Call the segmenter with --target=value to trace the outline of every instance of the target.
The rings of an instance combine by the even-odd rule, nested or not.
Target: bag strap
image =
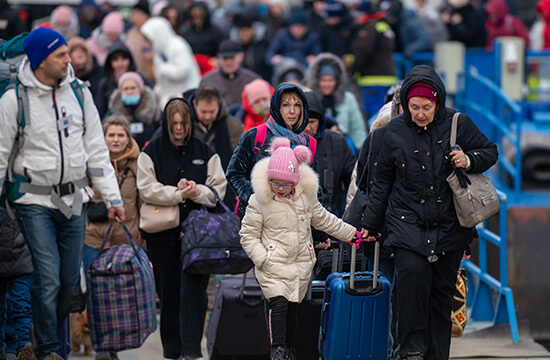
[[[367,156],[367,160],[366,158],[367,163],[357,183],[359,185],[361,185],[365,175],[367,172],[370,173],[370,161],[372,150],[372,144],[374,140],[374,138],[372,135],[369,142],[369,146]],[[366,193],[367,195],[369,192],[369,185],[367,182]],[[358,190],[361,191],[361,190],[358,185]]]
[[[225,211],[229,213],[233,213],[227,206],[220,198],[218,194],[214,189],[209,187],[210,191],[211,190],[215,197],[218,203],[223,207]]]
[[[71,88],[73,91],[77,99],[82,111],[83,129],[83,136],[85,135],[86,131],[86,122],[84,106],[84,92],[83,88],[86,88],[90,86],[90,82],[86,81],[81,84],[78,80],[75,79],[75,80],[70,83]]]
[[[450,141],[450,145],[451,147],[456,144],[457,131],[457,127],[458,119],[460,114],[459,112],[455,112],[455,114],[453,115],[451,127]]]
[[[124,182],[127,177],[127,175],[129,171],[129,167],[126,167],[122,175],[122,176],[121,180],[119,184],[119,188],[120,190]]]
[[[123,222],[120,222],[120,223],[129,242],[129,243],[134,251],[135,254],[138,255],[138,246],[133,237]],[[108,228],[106,232],[102,243],[97,255],[96,259],[100,257],[101,254],[105,251],[104,248],[112,229],[115,222],[114,220],[111,220]]]
[[[257,130],[255,139],[254,144],[253,153],[257,155],[258,153],[259,155],[260,150],[263,145],[264,144],[267,132],[267,125],[264,123],[256,127]]]
[[[327,169],[325,169],[325,172],[329,172],[333,175],[334,175],[333,171],[332,162],[332,147],[331,138],[329,135],[327,138]],[[327,203],[328,205],[332,204],[332,200],[334,191],[334,176],[331,176],[331,182],[327,183],[326,175],[324,178],[324,182],[325,182],[324,186],[327,190],[328,199]],[[313,158],[312,156],[312,160],[313,162]]]
[[[309,147],[312,155],[311,156],[311,164],[313,164],[316,152],[317,142],[317,140],[312,136],[308,134],[306,134],[308,137],[310,141],[309,142]]]
[[[264,145],[267,133],[267,126],[264,122],[256,127],[257,130],[254,142],[254,146],[252,152],[256,155],[260,153],[260,148]],[[317,140],[313,137],[309,135],[307,135],[309,139],[309,147],[312,154],[311,159],[311,163],[313,163],[315,156],[317,144]]]

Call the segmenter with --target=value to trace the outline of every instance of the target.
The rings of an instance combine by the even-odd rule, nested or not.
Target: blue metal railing
[[[495,325],[505,323],[509,324],[513,342],[519,342],[519,334],[512,291],[508,286],[508,266],[507,243],[507,196],[502,192],[498,191],[501,207],[499,214],[499,235],[485,228],[483,223],[477,227],[479,236],[479,265],[475,265],[469,260],[463,260],[462,265],[466,270],[468,281],[467,307],[471,308],[469,317],[473,321],[490,321]],[[487,245],[488,241],[499,248],[500,274],[500,281],[488,273],[487,258]]]
[[[522,174],[521,170],[522,162],[520,147],[521,130],[523,119],[523,112],[521,107],[507,96],[495,83],[483,76],[478,74],[474,68],[467,73],[463,74],[459,77],[457,92],[454,99],[454,104],[457,109],[469,115],[484,134],[499,146],[499,161],[497,165],[497,174],[499,182],[503,184],[507,174],[512,181],[514,194],[519,195],[521,188]],[[504,155],[506,148],[511,146],[515,148],[515,154],[513,162]]]

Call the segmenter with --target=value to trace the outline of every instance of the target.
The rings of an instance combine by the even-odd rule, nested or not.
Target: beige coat
[[[256,276],[265,297],[269,299],[278,296],[283,296],[290,302],[300,302],[304,298],[310,281],[312,269],[316,261],[311,232],[311,226],[343,241],[351,241],[356,231],[354,227],[345,223],[322,207],[317,198],[318,180],[316,173],[306,164],[300,165],[300,179],[292,199],[279,197],[272,192],[266,175],[269,158],[264,158],[257,163],[251,174],[251,181],[254,193],[251,197],[244,216],[240,233],[242,246],[256,266]]]
[[[125,169],[130,168],[120,190],[124,205],[126,219],[125,224],[136,241],[139,245],[143,244],[138,227],[139,223],[141,200],[136,184],[137,164],[137,159],[140,153],[138,145],[135,140],[131,138],[131,146],[127,148],[123,155],[117,159],[111,159],[117,178],[118,183],[120,183]],[[99,250],[110,222],[92,223],[86,216],[86,222],[85,245]],[[128,243],[125,233],[120,225],[115,224],[110,234],[107,242],[105,248],[122,243]],[[92,202],[98,203],[103,201],[97,192],[92,199]]]

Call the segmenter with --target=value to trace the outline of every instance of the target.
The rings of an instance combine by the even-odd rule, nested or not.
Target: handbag
[[[104,202],[100,202],[96,203],[90,201],[87,205],[87,216],[90,222],[94,223],[103,222],[108,222],[108,210]],[[126,167],[122,175],[121,180],[119,184],[119,189],[121,188],[123,183],[127,176],[130,167]]]
[[[179,205],[166,206],[158,205],[154,205],[145,203],[141,206],[140,213],[140,221],[139,225],[140,229],[148,233],[155,233],[179,227],[180,222]]]
[[[91,339],[96,352],[112,352],[138,348],[142,346],[148,336],[156,330],[157,324],[157,317],[155,285],[152,266],[143,248],[139,247],[124,224],[120,222],[129,243],[118,244],[105,249],[105,245],[114,223],[112,220],[106,233],[97,257],[92,263],[87,273],[88,284],[87,309]]]
[[[456,211],[457,217],[461,226],[467,228],[472,228],[481,223],[493,215],[499,212],[500,208],[500,203],[497,192],[489,178],[482,174],[472,173],[467,175],[471,183],[465,189],[461,186],[455,169],[446,179],[453,193],[453,198]],[[457,127],[458,117],[460,113],[456,112],[453,116],[451,129],[450,142],[451,147],[456,144]]]
[[[182,223],[181,227],[182,265],[183,270],[191,274],[233,274],[244,273],[251,269],[253,264],[241,245],[239,233],[241,225],[238,217],[223,203],[214,189],[210,189],[223,209],[222,213],[210,213],[204,205],[199,209],[191,211],[188,216]]]
[[[358,188],[352,200],[342,216],[342,220],[347,223],[354,226],[359,230],[363,227],[361,225],[368,198],[368,183],[366,191],[362,191]],[[370,161],[372,146],[373,139],[371,137],[369,144],[369,148],[367,156],[367,163],[365,168],[362,173],[360,178],[357,184],[362,184],[363,179],[366,173],[370,173]]]
[[[466,272],[464,268],[460,268],[458,272],[456,281],[455,286],[455,291],[451,314],[452,326],[452,337],[462,337],[465,327],[467,323],[467,309],[466,304],[467,290],[467,282]]]

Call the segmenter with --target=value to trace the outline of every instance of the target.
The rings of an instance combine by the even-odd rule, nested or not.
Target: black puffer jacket
[[[254,165],[261,159],[269,155],[268,152],[273,135],[268,127],[266,135],[265,141],[257,155],[253,152],[257,129],[252,128],[241,136],[231,158],[227,169],[226,176],[228,182],[231,186],[239,199],[239,204],[238,211],[240,216],[243,216],[250,197],[253,193],[252,187],[250,181],[250,174]],[[290,83],[281,83],[275,90],[270,102],[271,116],[279,125],[284,126],[284,121],[280,111],[280,100],[283,92],[287,90],[294,89],[300,94],[304,105],[304,120],[301,126],[292,131],[297,134],[302,133],[307,126],[309,121],[308,114],[309,110],[308,103],[303,92],[297,85]],[[315,160],[312,168],[316,168]]]
[[[214,57],[217,55],[218,48],[221,42],[227,37],[222,30],[211,22],[211,13],[206,3],[202,2],[194,2],[189,9],[189,12],[196,7],[201,9],[205,15],[203,26],[197,26],[191,23],[187,26],[182,27],[182,32],[184,39],[188,42],[192,49],[194,54],[202,54]]]
[[[319,126],[315,137],[318,141],[316,150],[317,162],[316,170],[319,176],[319,180],[323,194],[323,206],[333,213],[340,217],[344,214],[344,201],[350,182],[356,159],[348,145],[344,136],[338,133],[326,129],[326,121],[322,104],[315,94],[311,92],[306,92],[309,108],[309,118],[319,118]],[[332,196],[329,192],[330,185],[326,176],[326,170],[331,171],[333,175],[332,188]],[[329,153],[331,166],[329,170]]]
[[[405,248],[426,256],[466,248],[473,238],[473,229],[462,228],[457,219],[451,190],[447,183],[446,179],[453,169],[445,155],[450,151],[449,141],[452,117],[456,110],[444,107],[446,94],[443,83],[432,67],[420,65],[413,68],[405,78],[401,91],[401,100],[404,105],[404,113],[392,119],[386,127],[386,133],[378,161],[376,177],[363,221],[363,228],[379,231],[385,221],[387,232],[386,244],[395,248]],[[484,172],[497,162],[498,154],[497,146],[485,137],[467,115],[462,114],[459,118],[457,134],[457,141],[471,161],[471,173],[479,173]],[[423,128],[418,127],[412,120],[407,104],[407,94],[411,85],[420,81],[435,87],[440,106],[432,123]]]
[[[13,277],[31,274],[33,270],[31,255],[24,238],[15,220],[12,220],[6,210],[0,207],[0,277]]]

